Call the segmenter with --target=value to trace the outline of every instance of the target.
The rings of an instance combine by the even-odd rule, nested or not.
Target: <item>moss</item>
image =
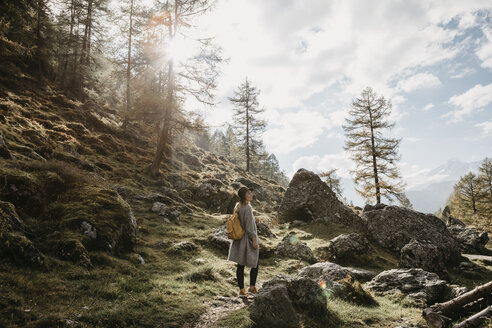
[[[85,267],[91,267],[92,265],[90,260],[89,255],[86,249],[82,244],[80,240],[82,237],[76,234],[67,232],[63,233],[58,232],[51,235],[47,236],[47,249],[54,254],[57,258],[79,264]]]
[[[19,232],[10,232],[3,235],[0,240],[0,257],[9,259],[11,262],[22,266],[26,265],[31,266],[44,266],[44,259],[38,249],[36,249],[30,240]]]
[[[219,279],[216,275],[215,270],[211,267],[207,266],[207,267],[200,268],[189,273],[179,279],[183,279],[192,282],[212,281],[216,281]]]

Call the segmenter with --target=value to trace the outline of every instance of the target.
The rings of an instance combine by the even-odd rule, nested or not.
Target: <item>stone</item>
[[[366,237],[357,233],[351,233],[349,234],[342,234],[330,240],[328,246],[318,249],[323,255],[322,257],[328,259],[332,261],[337,260],[342,260],[355,257],[366,252],[369,248],[369,243]]]
[[[466,225],[465,223],[457,218],[452,217],[454,216],[449,216],[446,221],[446,226],[452,226],[457,225],[463,227],[467,226]]]
[[[97,232],[95,228],[90,225],[90,223],[83,221],[81,225],[81,229],[82,231],[88,238],[93,239],[97,239]]]
[[[344,267],[334,263],[328,262],[321,262],[303,268],[299,271],[298,276],[310,278],[315,280],[319,282],[324,281],[335,281],[343,279],[349,274],[356,280],[361,282],[365,282],[370,280],[376,276],[375,272],[362,269],[348,267]]]
[[[438,246],[428,241],[418,241],[413,239],[400,250],[399,268],[422,268],[423,270],[436,273],[442,276],[447,276],[446,267],[444,262],[443,253],[439,251]]]
[[[453,238],[446,227],[443,221],[431,214],[425,214],[398,206],[387,206],[383,204],[379,204],[375,206],[366,206],[362,215],[362,219],[366,222],[367,232],[367,236],[381,246],[393,251],[398,252],[413,239],[423,243],[430,243],[436,246],[440,257],[446,266],[450,266],[454,265],[461,255],[458,243]]]
[[[268,238],[276,238],[276,236],[269,228],[265,223],[260,222],[256,222],[257,230],[259,236],[262,236]]]
[[[211,237],[210,235],[209,239],[213,246],[220,249],[229,251],[230,244],[232,241],[227,237],[225,224],[217,229],[213,231]]]
[[[202,265],[206,263],[208,261],[202,258],[198,258],[194,260],[194,263],[198,265]]]
[[[287,234],[282,240],[277,247],[276,254],[280,256],[307,261],[307,262],[312,263],[317,262],[313,252],[305,242],[300,241],[298,237],[294,234]]]
[[[168,208],[166,204],[159,202],[154,202],[151,209],[152,212],[161,212],[167,210],[167,208]]]
[[[297,220],[308,222],[320,218],[325,218],[326,222],[346,225],[358,229],[363,229],[363,222],[360,217],[353,212],[350,208],[344,205],[326,183],[322,181],[318,175],[305,169],[299,169],[293,177],[285,193],[278,210],[278,218],[281,223]]]
[[[250,305],[250,319],[254,322],[256,327],[270,328],[295,328],[300,327],[298,317],[290,300],[286,286],[277,285],[279,286],[264,287],[259,290],[259,292],[255,298],[255,302]]]
[[[183,242],[179,242],[173,245],[173,250],[177,252],[193,252],[197,250],[198,250],[198,246],[194,243],[189,241],[181,241]]]
[[[492,255],[492,252],[486,248],[486,246],[489,240],[488,233],[474,228],[468,228],[463,225],[456,223],[457,224],[447,225],[447,229],[458,243],[462,252],[470,254],[475,254]]]
[[[441,280],[437,274],[429,272],[419,268],[412,268],[410,269],[393,269],[381,272],[365,285],[367,288],[373,291],[383,293],[391,293],[400,292],[406,297],[410,299],[423,302],[428,305],[443,301],[449,293],[449,288],[444,280]]]

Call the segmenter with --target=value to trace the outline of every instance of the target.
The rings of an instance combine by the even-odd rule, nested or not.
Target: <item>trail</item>
[[[206,304],[209,309],[204,313],[195,321],[191,323],[187,323],[181,328],[212,328],[217,327],[217,323],[231,312],[242,308],[249,305],[253,302],[255,297],[253,294],[247,293],[247,297],[232,296],[234,297],[217,296],[213,298],[213,300]],[[262,283],[258,283],[256,287],[260,290]]]

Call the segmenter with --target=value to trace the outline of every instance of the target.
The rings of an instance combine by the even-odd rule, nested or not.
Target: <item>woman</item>
[[[244,187],[241,187],[238,191],[238,195],[240,200],[236,205],[234,211],[237,212],[241,225],[245,231],[245,233],[241,239],[235,240],[231,243],[229,251],[228,260],[233,261],[237,263],[236,275],[238,284],[240,289],[239,296],[245,296],[246,292],[244,288],[244,267],[246,266],[251,268],[250,275],[250,286],[247,291],[256,295],[258,292],[255,286],[258,273],[258,265],[259,251],[257,229],[253,213],[253,210],[250,204],[253,196],[252,193],[253,189]]]

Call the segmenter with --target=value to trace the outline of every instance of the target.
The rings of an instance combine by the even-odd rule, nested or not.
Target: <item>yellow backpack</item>
[[[233,240],[237,240],[242,238],[245,232],[240,223],[239,217],[237,212],[235,210],[233,214],[233,215],[230,216],[227,221],[226,226],[226,233],[228,238]]]

